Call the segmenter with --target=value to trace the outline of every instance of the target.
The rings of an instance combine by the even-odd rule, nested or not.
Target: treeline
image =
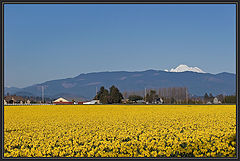
[[[122,95],[118,88],[113,85],[108,89],[110,90],[105,89],[103,85],[97,93],[97,95],[93,98],[100,101],[100,103],[106,104],[123,103],[130,104],[134,103],[155,104],[221,104],[236,103],[236,95],[231,95],[225,96],[221,94],[213,97],[212,93],[208,94],[209,93],[205,93],[204,96],[194,97],[190,97],[190,96],[186,87],[171,87],[167,88],[151,89],[147,89],[139,91],[128,92],[124,91]]]
[[[236,95],[227,95],[229,96],[225,96],[223,102],[224,103],[236,103],[237,101]]]
[[[140,90],[142,91],[123,92],[123,94],[124,98],[128,98],[134,96],[141,96],[146,102],[151,103],[159,103],[163,102],[167,104],[186,104],[188,101],[189,96],[188,91],[186,87],[170,87],[166,88],[150,89]]]
[[[204,95],[204,100],[203,98],[204,103],[211,102],[213,102],[215,97],[216,98],[217,98],[219,102],[220,100],[220,102],[225,104],[226,103],[236,103],[237,99],[236,100],[236,95],[228,95],[224,96],[223,94],[220,94],[214,97],[211,92],[209,95],[206,93]]]
[[[42,100],[42,97],[38,96],[19,96],[21,97],[25,100],[30,100],[31,103],[52,103],[52,100],[54,99],[47,97],[45,97],[43,102]],[[7,96],[14,96],[12,97],[16,96],[16,94],[12,95],[7,94]]]
[[[128,92],[121,93],[118,88],[113,85],[113,86],[109,88],[109,91],[102,86],[95,97],[93,98],[100,101],[100,103],[106,104],[119,103],[138,103],[136,102],[155,104],[160,104],[164,103],[169,104],[186,104],[188,99],[187,92],[187,88],[183,87],[162,88],[158,89],[157,91],[154,89],[146,89],[145,91],[141,91],[126,93]],[[125,101],[122,100],[124,99]]]

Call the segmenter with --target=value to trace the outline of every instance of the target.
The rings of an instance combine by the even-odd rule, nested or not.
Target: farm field
[[[4,106],[4,157],[236,157],[236,105],[44,105],[34,106]]]

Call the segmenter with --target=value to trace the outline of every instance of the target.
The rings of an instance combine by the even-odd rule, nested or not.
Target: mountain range
[[[189,93],[193,95],[202,96],[206,93],[211,93],[214,95],[222,94],[227,95],[235,94],[236,90],[236,75],[231,73],[224,72],[217,74],[204,73],[200,68],[200,73],[198,69],[198,71],[173,71],[171,72],[159,70],[151,70],[130,72],[124,71],[100,72],[86,73],[85,75],[84,73],[72,78],[61,79],[48,81],[40,84],[37,84],[23,88],[7,88],[6,86],[4,93],[15,94],[25,96],[41,96],[42,92],[42,85],[44,88],[44,96],[52,98],[62,97],[71,98],[81,98],[82,100],[91,99],[96,95],[96,88],[99,90],[102,85],[106,88],[110,88],[114,84],[121,92],[128,91],[138,91],[146,89],[155,89],[169,87],[187,87]]]

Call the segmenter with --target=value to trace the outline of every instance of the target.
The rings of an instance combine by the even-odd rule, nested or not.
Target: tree
[[[101,94],[99,99],[101,103],[106,104],[110,103],[109,102],[109,93],[107,89],[104,89],[103,93]]]
[[[204,101],[207,102],[208,102],[209,98],[208,94],[206,92],[204,96]]]
[[[147,93],[145,98],[146,102],[147,102],[151,103],[152,101],[151,97],[150,99],[150,95],[151,94]]]
[[[109,103],[109,94],[108,90],[104,88],[104,86],[102,86],[101,88],[100,86],[100,91],[96,93],[98,94],[93,98],[97,100],[98,100],[102,103],[105,104]]]
[[[98,91],[96,96],[93,98],[96,100],[100,100],[100,97],[103,93],[105,89],[104,86],[101,86],[100,89],[100,91]]]
[[[111,88],[110,86],[110,93],[109,97],[110,95],[109,102],[110,103],[121,103],[121,101],[123,98],[123,97],[118,88],[116,88],[113,84]]]
[[[231,95],[229,96],[225,96],[224,101],[224,103],[232,103],[236,104],[236,95]]]
[[[171,99],[171,104],[174,104],[175,100],[172,96]]]
[[[211,99],[213,99],[214,98],[211,92],[209,95],[210,100]]]
[[[127,98],[131,101],[136,102],[138,100],[142,100],[144,98],[138,95],[131,95]]]
[[[157,98],[158,97],[155,90],[150,90],[150,94],[148,93],[147,92],[146,98],[146,102],[153,103]]]
[[[219,101],[223,102],[224,101],[224,97],[223,94],[219,94],[217,97]]]

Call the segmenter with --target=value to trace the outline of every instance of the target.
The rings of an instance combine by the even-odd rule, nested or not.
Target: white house
[[[219,100],[215,97],[213,100],[213,103],[216,104],[221,104],[221,101],[217,101]]]
[[[87,102],[83,102],[83,104],[99,104],[99,100],[94,100]]]
[[[218,99],[215,97],[213,100],[213,104],[218,104]]]

